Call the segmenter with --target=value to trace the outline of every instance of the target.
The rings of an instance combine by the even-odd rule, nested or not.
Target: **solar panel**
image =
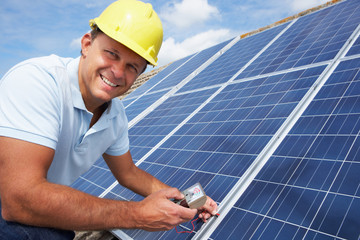
[[[179,90],[182,92],[187,91],[199,88],[206,87],[210,85],[219,84],[226,82],[233,76],[263,48],[289,24],[284,24],[279,26],[272,28],[257,35],[251,36],[247,38],[242,39],[235,44],[231,49],[231,51],[227,51],[220,57],[210,65],[206,69],[200,73],[186,85]]]
[[[290,29],[260,56],[257,60],[238,76],[243,78],[291,68],[333,59],[349,37],[359,24],[359,16],[360,6],[357,1],[346,1],[298,19]]]
[[[360,183],[360,155],[359,151],[360,109],[360,58],[342,62],[331,76],[296,124],[249,187],[211,237],[215,239],[226,239],[232,231],[238,231],[242,233],[238,239],[345,239],[357,239],[360,235],[360,193],[359,189]]]
[[[168,93],[168,90],[162,90],[164,91],[159,91],[151,94],[151,93],[142,96],[135,99],[131,98],[130,99],[126,98],[123,100],[124,104],[126,107],[126,114],[128,118],[128,122],[132,120],[141,113],[153,104],[167,93]]]
[[[222,49],[231,42],[229,40],[204,50],[200,52],[189,61],[185,63],[183,67],[169,76],[167,80],[162,82],[153,88],[151,91],[156,91],[161,90],[165,88],[169,88],[174,86],[181,82],[188,75],[193,72],[216,53]]]
[[[140,96],[151,89],[152,88],[157,84],[165,79],[190,59],[194,56],[194,54],[189,56],[188,56],[178,60],[174,62],[161,71],[156,75],[143,84],[143,85],[135,90],[125,98],[128,99],[133,99]],[[127,106],[127,104],[124,105]]]
[[[152,233],[140,230],[115,230],[115,234],[123,238],[144,239],[308,239],[358,239],[360,235],[360,198],[359,156],[360,104],[360,59],[358,53],[360,26],[360,7],[357,0],[348,0],[246,38],[228,41],[183,59],[175,65],[156,81],[151,80],[141,89],[125,99],[130,122],[129,132],[132,156],[137,165],[171,186],[184,189],[200,181],[206,193],[219,203],[220,218],[212,218],[206,225],[196,221],[194,234],[179,234],[174,230]],[[92,168],[74,183],[74,187],[94,195],[113,199],[138,201],[143,198],[117,184],[104,162],[100,159]],[[180,226],[188,230],[192,228],[190,222]]]
[[[129,121],[134,120],[133,119],[161,98],[168,93],[169,89],[165,90],[156,92],[152,94],[147,94],[152,88],[168,78],[173,72],[178,70],[185,63],[195,55],[191,55],[179,60],[178,60],[171,64],[141,86],[127,96],[123,101],[126,110],[127,116]]]
[[[208,89],[200,92],[171,97],[162,104],[129,130],[129,133],[131,145],[131,149],[134,149],[135,154],[133,154],[134,161],[142,158],[142,154],[136,154],[138,148],[143,153],[145,149],[151,149],[174,129],[192,112],[210,96],[216,89]]]

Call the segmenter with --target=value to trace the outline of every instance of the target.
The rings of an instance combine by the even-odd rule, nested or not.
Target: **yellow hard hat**
[[[135,0],[118,0],[108,6],[97,18],[90,20],[90,27],[93,29],[97,27],[103,32],[110,37],[124,45],[135,52],[149,62],[153,66],[157,66],[157,56],[161,47],[163,38],[163,30],[161,22],[158,16],[150,3],[145,3]]]

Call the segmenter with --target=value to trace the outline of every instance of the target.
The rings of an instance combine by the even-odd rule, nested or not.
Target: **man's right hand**
[[[172,202],[168,199],[182,199],[184,196],[178,189],[174,188],[170,188],[166,189],[163,189],[150,195],[143,200],[138,203],[138,208],[136,209],[135,220],[137,224],[136,228],[140,228],[149,231],[160,231],[169,230],[182,223],[187,222],[194,218],[197,213],[197,210],[183,207]]]

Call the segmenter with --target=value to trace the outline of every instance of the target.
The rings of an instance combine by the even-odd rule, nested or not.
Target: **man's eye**
[[[107,50],[104,51],[112,57],[117,58],[117,54],[111,51]]]
[[[138,73],[138,69],[133,65],[129,65],[129,67],[130,71],[136,74]]]

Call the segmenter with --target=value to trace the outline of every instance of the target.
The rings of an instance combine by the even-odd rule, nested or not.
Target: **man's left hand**
[[[211,217],[216,215],[217,213],[217,207],[218,207],[216,202],[208,196],[207,195],[207,200],[205,204],[202,207],[198,209],[199,213],[199,218],[200,218],[204,221],[202,222],[207,222],[207,220]]]

